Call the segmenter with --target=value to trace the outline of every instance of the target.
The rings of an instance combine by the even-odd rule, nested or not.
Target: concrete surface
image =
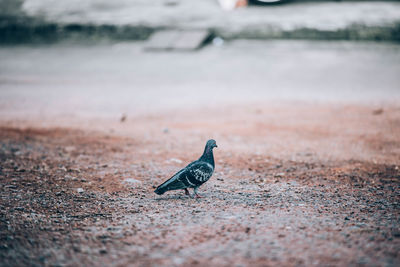
[[[385,102],[398,102],[400,98],[399,86],[400,82],[400,46],[391,44],[338,42],[272,41],[242,41],[225,42],[223,46],[208,46],[199,51],[189,53],[169,52],[151,53],[143,50],[144,44],[140,42],[128,43],[104,44],[95,46],[73,46],[67,45],[0,47],[0,117],[5,118],[22,118],[27,113],[37,117],[61,115],[118,116],[123,113],[133,114],[157,112],[161,110],[186,109],[207,106],[222,106],[240,102],[245,103],[259,102],[264,103],[279,101],[311,101],[379,104]]]

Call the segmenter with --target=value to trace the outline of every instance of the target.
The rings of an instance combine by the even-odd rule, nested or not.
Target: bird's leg
[[[188,189],[187,188],[183,189],[185,190],[185,195],[189,195],[187,196],[192,197]]]
[[[195,198],[203,198],[203,196],[199,195],[197,191],[198,189],[198,187],[195,187],[194,190],[194,194]]]

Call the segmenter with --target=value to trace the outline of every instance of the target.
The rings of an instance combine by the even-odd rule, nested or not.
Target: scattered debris
[[[219,47],[223,46],[224,44],[224,40],[220,37],[215,37],[214,39],[213,37],[212,43],[214,46]]]
[[[175,158],[170,158],[170,159],[166,161],[169,163],[176,163],[180,164],[184,162],[183,161],[179,159]]]
[[[132,178],[125,178],[123,182],[126,183],[131,184],[129,185],[140,184],[143,183],[139,180]]]
[[[82,188],[78,188],[76,189],[78,193],[83,193],[85,190]]]
[[[383,114],[384,110],[381,108],[373,110],[372,114],[375,115],[379,115]]]

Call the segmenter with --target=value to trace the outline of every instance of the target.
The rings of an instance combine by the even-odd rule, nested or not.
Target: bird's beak
[[[215,147],[218,148],[218,147],[215,143]]]

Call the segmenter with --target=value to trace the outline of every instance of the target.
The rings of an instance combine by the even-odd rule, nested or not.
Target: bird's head
[[[211,139],[207,141],[206,147],[207,147],[212,150],[214,147],[218,147],[215,140]]]

